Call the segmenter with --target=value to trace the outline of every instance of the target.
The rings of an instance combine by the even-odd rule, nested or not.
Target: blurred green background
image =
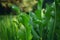
[[[22,0],[24,1],[21,3],[25,4],[25,2],[26,4],[26,5],[21,5],[18,1],[20,0],[18,0],[16,4],[12,4],[16,2],[13,1],[13,3],[8,3],[9,7],[8,5],[9,8],[10,6],[12,11],[10,13],[12,14],[7,15],[0,15],[0,40],[60,40],[60,0],[54,0],[54,2],[53,3],[49,3],[49,2],[45,4],[45,7],[43,8],[42,9],[44,0],[40,0],[36,1],[37,0],[33,0],[29,1],[31,0],[27,1],[27,2],[27,3],[26,3],[26,1]],[[28,7],[27,4],[28,2],[29,3],[33,3],[33,2],[36,4],[32,4],[34,5],[28,4]],[[34,10],[33,9],[35,6],[36,5],[37,8]],[[17,15],[12,15],[13,13],[17,13]],[[30,8],[30,5],[31,5],[32,6]],[[7,11],[4,12],[7,13]],[[3,2],[2,4],[4,4]],[[1,13],[1,10],[0,12]],[[3,11],[2,13],[3,14]]]

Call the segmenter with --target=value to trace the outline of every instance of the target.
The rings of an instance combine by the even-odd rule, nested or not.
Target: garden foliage
[[[50,5],[46,4],[46,9],[44,9],[46,10],[42,9],[43,0],[38,0],[37,9],[33,12],[29,12],[29,14],[28,14],[25,12],[21,12],[19,8],[14,5],[10,5],[11,8],[12,6],[12,10],[13,10],[18,14],[16,15],[0,15],[0,40],[60,40],[60,25],[59,27],[60,23],[60,17],[59,19],[60,15],[59,12],[60,14],[60,8],[59,10],[60,6],[60,1],[59,0],[55,0],[55,2],[54,2]]]

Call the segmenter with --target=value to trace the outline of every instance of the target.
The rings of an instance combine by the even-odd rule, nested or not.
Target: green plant
[[[59,24],[60,24],[60,21],[59,21],[60,19],[59,18],[60,16],[59,15],[60,12],[59,12],[60,10],[59,10],[59,7],[60,7],[59,2],[58,1],[56,1],[56,5],[55,5],[55,2],[52,3],[51,5],[46,4],[46,9],[43,11],[43,9],[42,9],[43,0],[38,0],[37,9],[35,10],[35,12],[32,12],[30,11],[29,14],[26,14],[25,12],[21,12],[20,9],[16,6],[15,5],[12,5],[13,4],[9,5],[9,7],[12,7],[12,10],[14,10],[17,13],[17,15],[5,15],[5,16],[0,16],[0,40],[60,40],[60,36],[59,35],[60,35],[60,32],[59,31],[60,31],[60,27]],[[58,5],[56,6],[56,5]],[[57,6],[58,6],[58,7]],[[56,7],[56,8],[55,8]],[[57,23],[57,24],[56,24]]]

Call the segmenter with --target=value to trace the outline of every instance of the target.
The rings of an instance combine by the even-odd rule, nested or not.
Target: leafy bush
[[[59,23],[60,21],[59,21],[59,10],[58,11],[59,7],[56,7],[55,2],[52,3],[51,5],[46,4],[46,9],[45,10],[44,9],[42,9],[43,0],[38,0],[38,5],[37,5],[37,9],[35,10],[35,12],[29,12],[29,14],[26,14],[25,12],[21,12],[19,9],[19,8],[14,6],[14,5],[10,5],[13,8],[14,11],[16,11],[17,14],[19,15],[5,15],[5,16],[0,16],[0,40],[60,40],[60,36],[59,35],[60,35],[60,32],[59,31],[60,29],[59,29]],[[56,4],[59,3],[56,1]],[[57,13],[56,10],[58,10]],[[60,6],[59,4],[58,6]],[[55,7],[56,7],[56,8]],[[57,23],[57,24],[56,24]]]

